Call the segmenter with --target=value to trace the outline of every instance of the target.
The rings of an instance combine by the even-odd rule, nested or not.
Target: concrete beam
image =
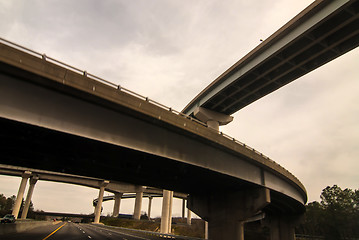
[[[203,122],[205,122],[208,126],[209,127],[216,130],[219,130],[219,126],[228,124],[229,123],[233,121],[233,117],[225,114],[216,112],[202,107],[199,107],[195,109],[194,114],[195,117]]]

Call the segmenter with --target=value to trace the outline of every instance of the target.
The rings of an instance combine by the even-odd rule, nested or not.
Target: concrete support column
[[[182,200],[182,219],[185,219],[185,206],[186,208],[185,201],[187,200],[183,199]]]
[[[224,239],[239,240],[244,240],[244,222],[258,213],[267,205],[270,203],[270,193],[269,189],[263,188],[258,189],[252,189],[235,192],[235,191],[224,192],[216,193],[218,192],[209,193],[205,195],[190,195],[188,207],[203,219],[208,222],[208,235],[211,240],[220,240]]]
[[[270,223],[266,225],[270,227],[270,232],[271,240],[295,240],[295,226],[300,223],[301,218],[297,216],[268,216],[267,222],[268,220],[269,222]]]
[[[120,207],[121,199],[123,195],[123,193],[115,193],[115,198],[113,212],[113,217],[118,217],[120,211]]]
[[[26,219],[27,217],[27,216],[31,201],[33,192],[35,185],[39,178],[37,177],[33,177],[31,178],[30,179],[30,184],[27,195],[24,207],[22,212],[21,219]]]
[[[171,233],[172,225],[172,216],[173,200],[173,193],[174,195],[173,191],[170,191],[170,198],[169,211],[168,226],[168,231],[166,232]]]
[[[13,208],[12,215],[14,215],[16,219],[17,219],[22,202],[24,193],[26,187],[27,181],[31,174],[31,172],[29,171],[25,171],[22,175],[22,179],[19,188],[15,203]]]
[[[151,220],[151,210],[153,197],[151,196],[149,196],[148,211],[148,219]]]
[[[207,240],[208,238],[208,223],[209,222],[205,221],[205,232],[204,230],[205,234],[205,239]]]
[[[139,191],[141,192],[136,192],[136,195],[135,204],[133,218],[137,220],[140,220],[141,215],[142,201],[143,195],[143,191]]]
[[[163,190],[163,195],[162,208],[161,221],[160,232],[164,234],[166,234],[168,233],[169,215],[170,197],[170,191],[166,190]]]
[[[191,225],[191,211],[188,207],[187,212],[187,224],[190,225]]]
[[[102,206],[104,191],[105,187],[109,184],[109,181],[103,181],[100,185],[100,187],[98,199],[97,205],[95,209],[95,214],[94,223],[98,223],[100,222],[100,218],[101,214]]]

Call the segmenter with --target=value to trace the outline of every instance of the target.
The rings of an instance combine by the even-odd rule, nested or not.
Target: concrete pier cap
[[[209,127],[216,130],[219,130],[219,126],[225,125],[233,121],[233,117],[225,114],[216,112],[202,107],[197,107],[194,111],[194,116],[201,121],[205,122],[208,126]]]

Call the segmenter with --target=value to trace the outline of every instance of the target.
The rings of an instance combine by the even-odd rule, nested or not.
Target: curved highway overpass
[[[223,114],[230,115],[234,113],[255,101],[293,81],[328,62],[355,48],[359,45],[359,22],[358,15],[359,3],[355,0],[319,0],[314,2],[236,63],[216,79],[192,100],[181,112],[190,115],[197,115],[199,107]]]
[[[275,219],[283,215],[297,215],[304,212],[304,205],[307,199],[305,188],[296,177],[270,159],[250,148],[212,130],[200,123],[157,104],[153,104],[146,98],[142,99],[130,92],[96,80],[85,72],[79,72],[53,62],[32,52],[28,53],[1,42],[0,49],[0,121],[3,130],[0,134],[2,149],[1,163],[4,164],[131,183],[190,193],[189,208],[209,222],[210,234],[221,233],[228,223],[220,229],[213,227],[227,221],[233,222],[244,221],[262,210]],[[225,208],[231,219],[224,219],[217,210]]]

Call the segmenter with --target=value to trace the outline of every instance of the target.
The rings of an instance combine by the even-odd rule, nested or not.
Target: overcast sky
[[[312,2],[308,0],[295,1],[289,0],[192,0],[188,1],[154,0],[98,0],[0,0],[0,36],[4,38],[72,65],[132,90],[180,111],[194,97],[218,76],[260,43],[260,39],[265,39]],[[301,180],[308,192],[309,201],[318,200],[322,189],[329,185],[337,184],[343,188],[358,189],[359,177],[359,48],[350,52],[241,110],[234,115],[234,121],[221,130],[263,153],[282,165]],[[33,198],[35,209],[80,213],[89,213],[93,211],[91,200],[96,197],[99,191],[90,188],[40,181],[36,186]],[[20,178],[0,176],[0,192],[8,196],[17,194]],[[121,207],[121,213],[133,213],[133,202],[126,199]],[[153,216],[160,216],[161,199],[154,201]],[[104,213],[111,213],[113,203],[105,202]],[[174,215],[180,216],[180,201],[176,201]],[[145,199],[142,210],[147,212],[147,201]]]

